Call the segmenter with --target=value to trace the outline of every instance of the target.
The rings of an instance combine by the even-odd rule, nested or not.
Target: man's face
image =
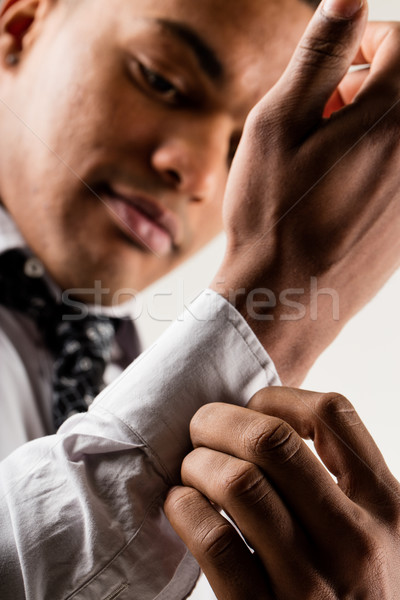
[[[298,0],[203,0],[199,1],[177,0],[43,0],[26,39],[19,66],[0,66],[0,157],[0,196],[30,245],[62,288],[89,288],[98,280],[113,293],[120,288],[142,289],[203,246],[221,230],[221,205],[230,162],[249,111],[279,77],[312,11]]]

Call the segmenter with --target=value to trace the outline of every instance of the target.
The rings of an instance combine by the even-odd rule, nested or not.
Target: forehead
[[[127,38],[135,33],[137,23],[147,24],[150,32],[157,38],[157,26],[164,21],[174,25],[177,36],[185,30],[193,33],[212,54],[221,66],[225,82],[229,83],[230,89],[239,101],[243,93],[243,102],[254,104],[276,81],[287,63],[294,48],[312,13],[311,9],[300,0],[210,0],[103,0],[113,22],[113,31],[118,31]],[[94,10],[99,9],[98,0],[89,0],[93,5]],[[169,33],[174,34],[172,26]]]

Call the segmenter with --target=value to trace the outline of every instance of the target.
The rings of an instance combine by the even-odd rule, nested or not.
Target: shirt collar
[[[0,203],[0,254],[15,248],[26,248],[27,245],[22,235],[9,214]]]

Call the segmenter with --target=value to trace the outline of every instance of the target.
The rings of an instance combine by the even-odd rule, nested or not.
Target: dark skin
[[[352,20],[327,21],[322,8],[318,11],[283,77],[250,114],[227,186],[224,208],[224,217],[228,243],[224,261],[212,283],[214,289],[229,299],[233,289],[235,304],[272,357],[285,384],[298,386],[316,359],[346,323],[378,290],[399,266],[400,246],[400,207],[398,196],[398,95],[400,39],[399,25],[377,23],[366,26],[367,10],[365,5]],[[288,290],[304,289],[302,300],[305,314],[298,318],[295,311],[279,300],[271,309],[262,293],[254,298],[262,304],[248,303],[251,291],[265,288],[271,289],[277,299]],[[340,298],[340,313],[335,319],[330,296],[321,296],[318,301],[318,316],[314,319],[312,298],[308,293],[311,277],[317,278],[319,288],[333,288]],[[371,69],[346,76],[351,63],[371,63]],[[376,173],[385,173],[385,177],[377,178]]]
[[[61,288],[91,288],[97,280],[111,291],[102,300],[109,305],[118,302],[120,289],[142,290],[200,249],[222,230],[221,207],[230,164],[249,111],[277,81],[313,11],[301,0],[237,0],[227,16],[226,0],[205,0],[196,3],[174,0],[6,0],[0,12],[0,197],[30,245]],[[144,198],[164,214],[164,221],[174,222],[175,239],[158,230],[146,234],[146,224],[136,223],[118,196]],[[17,65],[6,61],[11,52],[17,57]],[[94,299],[76,291],[76,295],[92,303]],[[181,31],[195,33],[191,37]]]
[[[180,0],[58,2],[50,0],[21,0],[6,3],[0,22],[1,155],[0,174],[1,198],[30,244],[61,287],[87,287],[100,278],[112,292],[129,285],[141,289],[195,251],[221,229],[220,210],[232,153],[244,127],[244,135],[230,174],[224,205],[224,217],[228,240],[227,254],[212,287],[229,298],[230,289],[244,288],[245,294],[268,285],[279,297],[281,291],[305,286],[312,275],[341,294],[340,321],[333,321],[323,304],[317,322],[310,319],[311,307],[305,297],[306,317],[293,322],[282,319],[282,305],[275,307],[270,321],[253,317],[244,299],[234,302],[275,361],[285,383],[297,385],[320,352],[330,343],[347,320],[366,302],[398,266],[399,244],[398,106],[400,37],[398,26],[372,26],[361,44],[366,18],[366,7],[350,19],[341,14],[335,19],[320,12],[285,76],[268,96],[264,95],[276,79],[271,70],[270,54],[276,56],[281,71],[298,32],[291,16],[296,10],[303,27],[307,19],[306,5],[294,0],[267,3],[251,0],[234,3],[227,14],[225,1],[184,2]],[[288,598],[298,592],[286,587],[286,577],[303,568],[305,594],[312,598],[363,595],[372,587],[364,556],[380,565],[383,550],[389,567],[376,569],[371,598],[396,594],[397,516],[391,497],[382,496],[378,480],[372,479],[373,493],[386,514],[348,510],[351,490],[333,488],[292,432],[287,439],[296,440],[299,462],[291,473],[300,483],[315,473],[315,487],[325,482],[328,508],[339,513],[341,529],[326,527],[327,537],[311,524],[303,508],[307,490],[300,490],[295,507],[289,504],[287,489],[279,488],[274,507],[279,516],[272,524],[288,524],[289,537],[275,535],[275,549],[288,547],[298,527],[308,535],[295,537],[299,545],[293,565],[271,563],[255,528],[246,529],[254,512],[246,505],[246,519],[235,516],[261,559],[256,564],[238,544],[223,544],[217,558],[199,543],[197,516],[210,513],[206,538],[215,534],[215,511],[198,492],[174,491],[167,502],[167,513],[202,565],[221,598],[267,597]],[[275,477],[268,465],[268,434],[261,457],[251,427],[274,433],[271,403],[266,402],[264,422],[256,412],[240,413],[239,425],[234,407],[202,424],[198,415],[197,440],[211,452],[226,454],[223,461],[244,460],[247,470],[262,469],[259,487],[271,496],[266,475]],[[158,247],[158,257],[143,245],[143,236],[121,226],[115,199],[95,196],[84,184],[96,189],[105,178],[109,186],[151,196],[180,225],[175,249],[155,234],[149,245]],[[195,54],[183,51],[181,41],[163,38],[154,22],[172,15],[205,36],[228,72],[223,86],[211,83]],[[224,490],[224,469],[212,454],[212,468],[221,475],[209,490],[198,451],[194,469],[187,460],[183,479],[234,513]],[[353,552],[350,562],[357,586],[353,589],[341,562],[333,563],[329,548],[340,548],[344,537]],[[358,59],[373,63],[370,75],[351,77],[340,83],[359,50]],[[361,435],[360,449],[388,479],[371,440]],[[204,103],[184,105],[175,102],[192,82]],[[283,421],[280,432],[299,426],[288,413],[276,415]],[[315,427],[304,413],[299,430],[314,434]],[[235,439],[235,422],[248,454],[229,442]],[[312,534],[321,551],[316,558],[306,543]],[[381,543],[372,554],[369,532],[375,532]],[[328,447],[323,459],[335,470],[333,450]],[[363,514],[365,527],[355,531],[353,516]],[[389,110],[391,127],[374,127]],[[350,463],[352,488],[358,488],[358,474]],[[344,428],[343,438],[354,426],[339,421],[331,426]],[[163,85],[148,74],[149,66],[163,77]],[[248,568],[242,577],[232,578],[231,573],[242,574],[241,560]],[[190,57],[183,74],[181,56]],[[17,55],[18,63],[6,61],[11,53]],[[23,119],[10,119],[10,108]],[[32,138],[33,129],[46,143]],[[292,464],[286,453],[284,462],[289,470]],[[195,68],[199,71],[193,83],[190,76]],[[353,103],[326,120],[333,111]],[[233,535],[223,524],[221,534]],[[385,172],[378,182],[374,174]]]
[[[389,471],[376,445],[348,400],[337,394],[321,394],[288,388],[270,388],[261,391],[252,399],[247,409],[223,404],[205,405],[192,420],[191,437],[195,449],[185,459],[182,466],[183,487],[174,488],[169,494],[165,507],[172,524],[202,567],[219,600],[241,600],[245,598],[269,600],[328,599],[361,598],[365,599],[396,598],[400,585],[400,485]],[[233,528],[216,510],[221,506],[237,525],[256,553],[252,555]],[[318,460],[302,439],[312,439],[323,465]],[[337,485],[329,473],[337,477]]]
[[[321,10],[315,17],[283,78],[250,115],[228,185],[225,212],[229,241],[225,262],[219,273],[223,294],[242,285],[247,291],[263,285],[265,272],[253,264],[268,264],[269,286],[276,291],[306,283],[302,276],[317,275],[325,283],[335,274],[341,299],[350,294],[353,302],[342,305],[340,320],[334,323],[327,313],[316,325],[308,315],[296,322],[284,321],[268,330],[263,319],[250,316],[247,303],[239,299],[236,305],[262,340],[269,336],[270,352],[277,361],[285,381],[301,382],[306,366],[296,356],[313,361],[320,350],[319,340],[334,333],[399,265],[400,209],[397,189],[400,30],[398,25],[376,24],[365,29],[365,6],[352,17],[329,17]],[[328,600],[397,598],[400,585],[400,485],[390,473],[376,445],[348,400],[337,394],[321,394],[288,388],[262,390],[245,409],[221,404],[204,405],[191,422],[191,436],[194,450],[182,464],[182,486],[172,489],[164,506],[169,520],[203,568],[219,600],[261,599],[266,600]],[[371,70],[343,79],[352,60],[371,63]],[[218,506],[228,513],[256,554],[252,554],[230,524],[218,513]],[[268,197],[275,200],[264,218],[275,223],[266,236],[262,201]],[[286,331],[291,331],[293,355],[281,346]],[[301,439],[312,439],[323,466]],[[363,287],[362,273],[368,261],[370,288]],[[283,178],[277,169],[280,163],[297,176]],[[312,154],[318,158],[312,171],[303,167]],[[253,244],[247,244],[249,230],[259,230]],[[245,211],[239,201],[239,195],[249,198]],[[375,178],[385,165],[388,178]],[[351,170],[351,187],[343,189]],[[379,254],[371,249],[380,238]],[[242,229],[234,227],[241,213]],[[377,139],[386,140],[379,152]],[[306,200],[293,206],[293,198]],[[377,192],[370,203],[369,191]]]

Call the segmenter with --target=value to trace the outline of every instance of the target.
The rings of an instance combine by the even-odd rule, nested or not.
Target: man
[[[371,128],[388,101],[372,109],[366,92],[359,112],[357,107],[321,126],[321,111],[340,108],[360,87],[360,80],[347,79],[340,95],[332,95],[359,47],[367,12],[359,7],[350,14],[349,3],[320,12],[285,78],[250,116],[224,204],[229,241],[226,259],[213,286],[214,292],[200,298],[183,324],[179,323],[97,400],[87,416],[70,418],[55,437],[39,440],[19,450],[2,463],[2,516],[6,574],[2,579],[3,597],[97,597],[180,598],[188,594],[198,570],[160,513],[166,487],[178,481],[179,463],[189,448],[186,429],[193,414],[203,402],[223,400],[245,404],[258,388],[278,382],[272,363],[245,320],[272,355],[285,382],[300,382],[304,372],[345,323],[398,265],[398,208],[387,200],[397,179],[397,169],[387,158],[395,140],[374,136],[379,149],[372,156],[361,142],[350,159],[369,166],[364,173],[356,173],[337,204],[322,202],[328,193],[337,195],[337,185],[354,166],[342,164],[336,176],[331,168],[362,134],[369,117]],[[118,291],[131,285],[131,271],[138,273],[136,287],[143,287],[211,237],[221,227],[215,204],[222,194],[228,170],[226,162],[242,130],[246,115],[275,79],[263,80],[269,61],[265,55],[281,25],[296,37],[309,14],[305,5],[292,1],[279,5],[254,2],[237,5],[227,18],[223,2],[189,5],[178,1],[144,3],[118,0],[118,6],[105,2],[8,2],[2,18],[2,120],[4,127],[1,173],[1,198],[30,246],[62,290],[74,289],[74,297],[90,302],[95,280],[108,282],[105,298],[110,305]],[[264,301],[267,282],[278,294],[315,275],[339,289],[344,304],[340,323],[328,318],[330,307],[322,304],[319,324],[268,318],[271,307],[277,316],[292,306],[286,302],[274,307]],[[394,96],[397,91],[393,81],[397,36],[394,28],[382,57],[383,35],[373,35],[373,52],[364,58],[379,59],[367,92],[384,83]],[[310,194],[305,214],[285,218],[295,198],[310,192],[318,179],[324,179],[324,189]],[[381,189],[372,188],[373,174],[384,163],[388,172]],[[282,177],[282,164],[297,173],[296,184]],[[202,234],[191,244],[185,221]],[[331,151],[325,163],[315,164],[327,142]],[[215,291],[232,300],[239,312],[230,307]],[[368,266],[369,287],[360,284]],[[341,56],[330,56],[339,45]],[[271,236],[271,221],[278,225]]]
[[[106,2],[96,25],[92,21],[92,5],[86,2],[40,2],[37,12],[35,2],[6,2],[2,19],[3,67],[1,93],[2,137],[1,200],[22,235],[18,244],[27,244],[44,264],[53,281],[72,296],[94,304],[96,280],[104,291],[99,302],[114,305],[124,300],[133,290],[140,290],[190,256],[221,230],[221,203],[229,167],[247,114],[254,104],[277,79],[312,12],[303,2],[271,3],[267,13],[259,2],[245,12],[231,10],[227,21],[225,7],[204,8],[194,13],[188,4],[179,7],[177,22],[187,24],[183,30],[165,23],[175,6],[141,3],[123,2],[117,12]],[[6,366],[4,376],[19,384],[24,381],[23,373],[26,362],[36,358],[24,390],[12,393],[8,383],[7,418],[3,422],[4,456],[27,440],[53,432],[51,390],[47,389],[53,358],[36,352],[41,343],[33,331],[26,340],[27,324],[17,318],[10,333],[10,315],[5,314],[0,328],[18,340],[18,354],[28,354],[21,369]],[[199,42],[199,34],[205,40],[218,40],[218,48]],[[35,389],[34,400],[27,401],[33,384]],[[195,36],[187,34],[187,26],[199,33]],[[254,26],[253,40],[247,36]]]

